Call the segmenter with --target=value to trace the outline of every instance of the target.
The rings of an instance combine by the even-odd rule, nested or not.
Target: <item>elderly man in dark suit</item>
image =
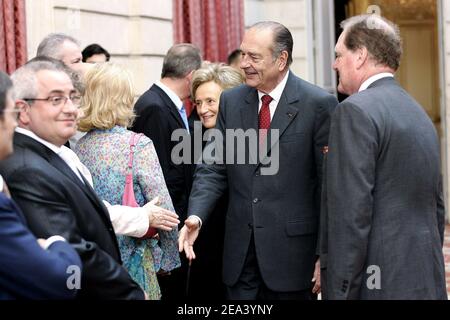
[[[433,124],[423,109],[394,79],[394,73],[398,69],[402,51],[400,34],[397,26],[376,14],[352,17],[342,23],[343,31],[336,45],[336,60],[333,67],[339,74],[339,91],[351,96],[338,105],[332,118],[328,153],[326,159],[321,245],[322,281],[324,298],[331,299],[447,299],[442,247],[444,232],[444,208],[440,172],[439,140]]]
[[[38,238],[45,238],[57,234],[63,237],[76,248],[83,264],[81,283],[78,298],[111,299],[144,299],[144,293],[121,265],[121,260],[116,238],[107,209],[92,189],[89,183],[81,173],[63,145],[76,131],[79,97],[76,93],[69,72],[61,62],[50,58],[35,58],[19,69],[12,76],[16,94],[16,104],[20,111],[18,119],[19,125],[14,136],[14,154],[0,164],[0,172],[8,183],[13,198],[22,209],[30,229]]]
[[[224,136],[223,149],[227,159],[225,163],[198,165],[189,204],[189,217],[181,231],[179,240],[180,250],[185,250],[189,259],[196,258],[192,246],[198,234],[201,223],[208,218],[216,202],[228,186],[229,197],[224,244],[223,275],[228,299],[315,299],[319,286],[314,270],[318,268],[316,252],[318,232],[322,159],[328,142],[329,117],[337,102],[336,98],[323,90],[296,77],[289,69],[292,59],[293,40],[290,31],[281,24],[274,22],[261,22],[254,25],[247,31],[241,44],[242,56],[241,67],[245,72],[246,84],[221,94],[217,128]],[[247,141],[244,148],[233,147],[225,137],[226,132],[240,129],[256,135],[258,141]],[[263,146],[257,161],[251,161],[255,156],[252,151],[259,145],[264,146],[266,141],[268,151]],[[237,157],[247,159],[243,165],[229,160],[231,152]],[[271,156],[272,162],[269,167],[267,161]]]

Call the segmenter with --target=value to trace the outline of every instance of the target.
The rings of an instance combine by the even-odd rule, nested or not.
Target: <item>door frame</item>
[[[446,213],[446,218],[447,222],[450,221],[450,217],[449,206],[450,202],[448,190],[450,183],[449,178],[449,151],[448,146],[449,140],[449,136],[447,118],[447,94],[446,71],[445,35],[444,30],[445,25],[444,6],[443,0],[437,0],[437,16],[438,38],[438,51],[439,61],[438,59],[439,67],[438,66],[439,73],[440,105],[441,127],[441,164],[443,179],[443,186],[445,207],[447,208]]]

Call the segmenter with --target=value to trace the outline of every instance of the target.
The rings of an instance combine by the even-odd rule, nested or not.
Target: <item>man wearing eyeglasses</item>
[[[89,182],[80,170],[69,149],[63,146],[68,139],[76,133],[79,99],[68,70],[61,62],[47,57],[40,57],[32,60],[15,72],[12,77],[15,86],[16,104],[20,110],[18,117],[19,125],[14,136],[14,154],[8,159],[0,164],[0,173],[8,183],[12,196],[24,212],[30,229],[38,238],[46,238],[55,234],[63,237],[77,249],[83,264],[81,286],[78,291],[78,299],[144,299],[144,293],[121,265],[121,259],[114,230],[107,209],[92,189]]]

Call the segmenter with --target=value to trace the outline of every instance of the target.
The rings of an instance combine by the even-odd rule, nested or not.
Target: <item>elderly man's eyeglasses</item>
[[[47,98],[27,98],[22,100],[29,101],[47,101],[51,103],[52,105],[56,107],[61,106],[66,104],[68,99],[70,99],[72,103],[76,106],[80,106],[81,99],[80,95],[75,94],[73,95],[68,96],[70,97],[64,96],[51,96]]]

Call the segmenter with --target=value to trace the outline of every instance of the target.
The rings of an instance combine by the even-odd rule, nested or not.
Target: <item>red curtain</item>
[[[25,4],[25,0],[0,0],[0,69],[1,70],[10,74],[27,62],[26,35],[26,25]]]
[[[180,43],[185,42],[197,45],[202,51],[204,60],[215,62],[226,62],[228,54],[239,47],[244,33],[244,7],[243,0],[173,0],[174,10],[174,39],[175,43]]]

